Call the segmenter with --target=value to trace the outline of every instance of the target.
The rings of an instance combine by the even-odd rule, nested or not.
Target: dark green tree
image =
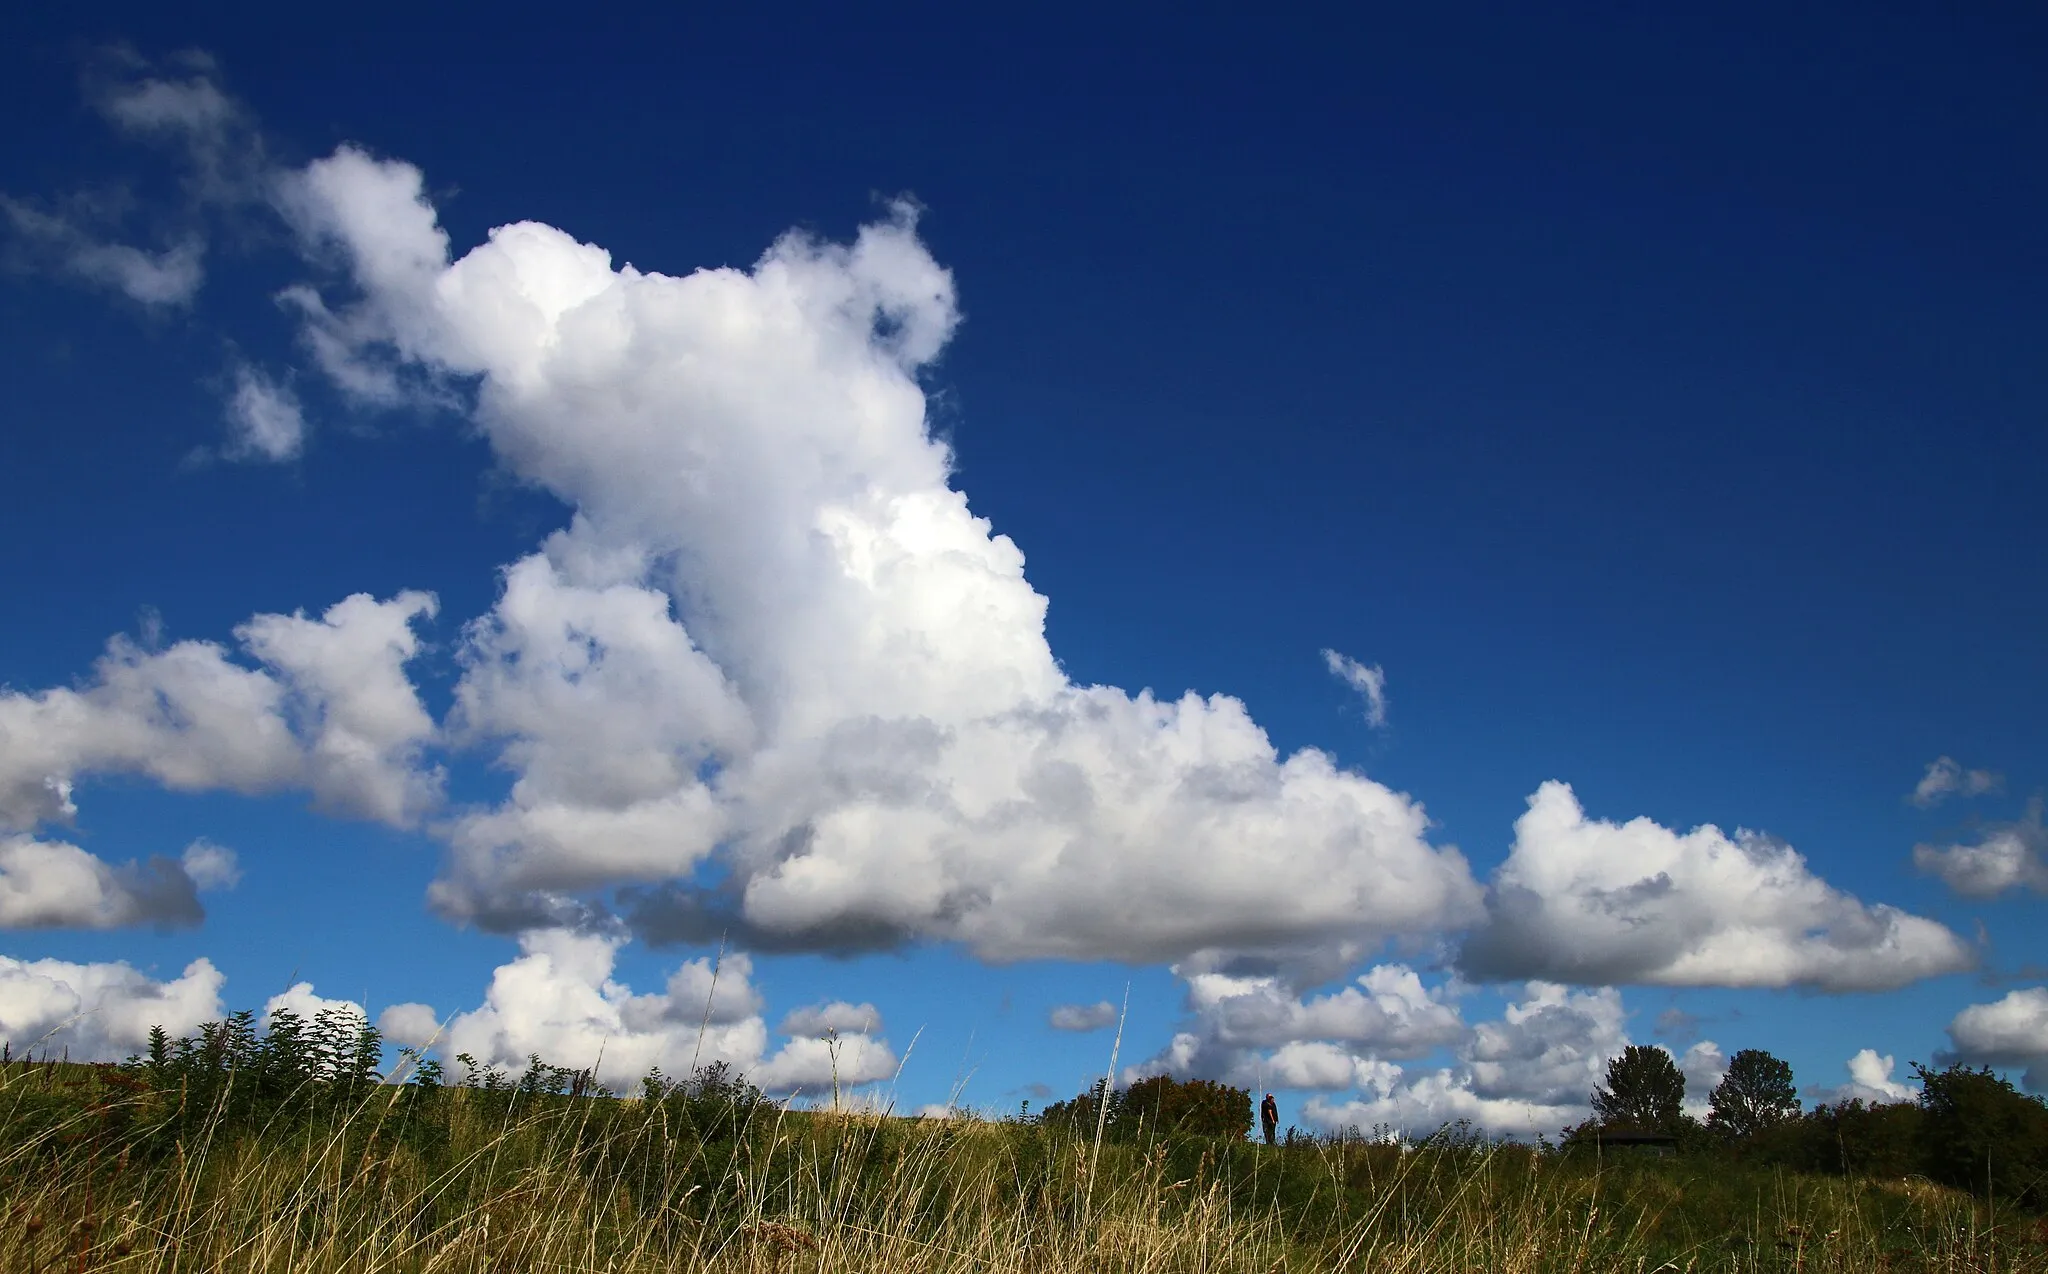
[[[2038,1206],[2048,1203],[2048,1106],[2039,1098],[2018,1092],[2010,1081],[1988,1068],[1972,1069],[1956,1063],[1937,1071],[1914,1063],[1921,1085],[1923,1171],[1935,1180],[1970,1190],[1973,1194]]]
[[[1710,1096],[1709,1128],[1729,1138],[1745,1140],[1788,1118],[1797,1116],[1800,1110],[1791,1065],[1762,1049],[1745,1049],[1737,1052],[1730,1060],[1727,1072]]]
[[[1608,1063],[1605,1086],[1594,1091],[1590,1100],[1597,1120],[1604,1126],[1677,1133],[1687,1122],[1682,1110],[1686,1082],[1669,1053],[1658,1047],[1631,1045]]]

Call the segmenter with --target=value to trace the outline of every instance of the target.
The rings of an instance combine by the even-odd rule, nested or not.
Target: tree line
[[[2048,1210],[2048,1105],[1988,1068],[1912,1066],[1922,1088],[1916,1098],[1893,1102],[1839,1101],[1802,1109],[1790,1064],[1761,1049],[1737,1051],[1710,1095],[1703,1120],[1685,1110],[1686,1080],[1668,1051],[1631,1045],[1607,1064],[1603,1083],[1589,1095],[1592,1117],[1542,1146],[1567,1154],[1600,1148],[1616,1133],[1654,1133],[1684,1156],[1723,1156],[1810,1173],[1882,1177],[1916,1174],[1984,1196]],[[455,1077],[423,1051],[404,1049],[392,1075],[379,1073],[383,1037],[356,1013],[328,1009],[309,1019],[280,1008],[262,1024],[245,1010],[179,1039],[153,1028],[145,1051],[122,1064],[92,1067],[101,1129],[136,1151],[175,1147],[201,1132],[324,1130],[376,1095],[376,1135],[428,1147],[446,1138],[450,1108],[441,1095],[448,1088],[466,1089],[472,1110],[501,1109],[507,1116],[538,1102],[580,1097],[613,1106],[617,1097],[588,1070],[554,1066],[535,1055],[517,1078],[460,1053]],[[1026,1105],[1013,1119],[1066,1137],[1145,1144],[1201,1138],[1243,1141],[1253,1124],[1252,1092],[1209,1080],[1155,1076],[1118,1088],[1104,1080],[1033,1115]],[[735,1137],[768,1099],[744,1075],[716,1062],[677,1080],[654,1069],[638,1083],[639,1106],[711,1143]],[[1469,1141],[1479,1134],[1455,1124],[1424,1140]],[[47,1112],[54,1128],[73,1104],[57,1098]],[[1355,1129],[1325,1139],[1362,1140]],[[1313,1139],[1290,1129],[1290,1144]]]
[[[1725,1154],[1800,1171],[1882,1177],[1918,1175],[1988,1198],[2048,1207],[2048,1105],[1987,1067],[1911,1065],[1922,1088],[1917,1098],[1892,1102],[1842,1101],[1801,1108],[1790,1064],[1761,1049],[1737,1051],[1711,1095],[1704,1121],[1685,1111],[1686,1081],[1669,1053],[1659,1047],[1631,1046],[1608,1063],[1604,1084],[1591,1094],[1592,1120],[1564,1131],[1566,1150],[1598,1145],[1606,1132],[1635,1131],[1667,1135],[1681,1154]]]

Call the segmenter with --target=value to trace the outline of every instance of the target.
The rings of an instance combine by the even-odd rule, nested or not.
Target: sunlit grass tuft
[[[1032,1274],[1325,1271],[1811,1271],[2048,1272],[2048,1251],[2036,1220],[1919,1180],[1863,1181],[1749,1169],[1727,1158],[1592,1161],[1510,1145],[1303,1144],[1271,1149],[1210,1138],[1099,1146],[1034,1124],[969,1119],[907,1120],[869,1112],[803,1113],[764,1102],[727,1127],[705,1125],[685,1107],[659,1101],[375,1087],[317,1121],[247,1127],[201,1118],[167,1146],[148,1135],[166,1099],[107,1081],[108,1072],[14,1066],[0,1070],[0,1270],[44,1274],[66,1271],[485,1274],[533,1271],[905,1272],[1004,1271]]]

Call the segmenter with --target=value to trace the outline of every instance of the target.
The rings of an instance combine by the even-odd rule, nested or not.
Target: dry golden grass
[[[784,1274],[1011,1272],[1027,1274],[1356,1271],[1557,1274],[1567,1271],[1831,1271],[2048,1272],[2048,1252],[2032,1218],[1995,1218],[1976,1201],[1924,1182],[1871,1183],[1748,1172],[1721,1161],[1590,1165],[1513,1147],[1306,1146],[1274,1150],[1215,1141],[1156,1146],[1091,1146],[1018,1124],[808,1115],[769,1108],[736,1139],[707,1145],[644,1105],[559,1099],[515,1104],[460,1090],[447,1091],[445,1139],[425,1148],[377,1134],[393,1102],[383,1089],[328,1128],[198,1135],[163,1152],[130,1154],[96,1131],[114,1117],[105,1101],[0,1151],[0,1272],[107,1271],[206,1274],[512,1274],[570,1271]],[[0,1117],[17,1081],[0,1076]]]

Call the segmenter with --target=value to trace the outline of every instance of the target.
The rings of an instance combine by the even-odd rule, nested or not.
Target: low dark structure
[[[1602,1128],[1594,1130],[1593,1137],[1596,1147],[1602,1151],[1623,1151],[1659,1157],[1673,1156],[1677,1150],[1677,1139],[1673,1134],[1630,1128]]]

